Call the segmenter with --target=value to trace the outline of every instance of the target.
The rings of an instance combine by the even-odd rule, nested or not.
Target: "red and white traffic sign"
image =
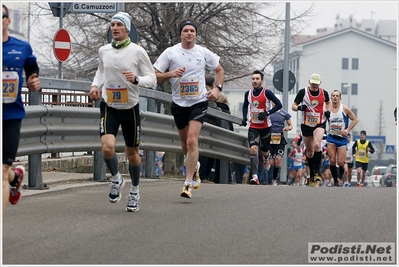
[[[56,57],[58,61],[63,62],[67,60],[70,54],[71,50],[71,41],[70,36],[67,30],[66,30],[62,28],[56,32],[54,39],[54,43],[53,48],[55,56]]]

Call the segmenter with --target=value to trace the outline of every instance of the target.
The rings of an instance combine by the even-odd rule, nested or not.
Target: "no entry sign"
[[[54,43],[53,48],[55,56],[56,57],[58,61],[63,62],[67,60],[70,54],[71,50],[71,41],[70,36],[67,30],[66,30],[62,28],[56,32],[54,39]]]

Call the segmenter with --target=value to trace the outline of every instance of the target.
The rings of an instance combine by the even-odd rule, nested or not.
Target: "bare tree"
[[[280,3],[272,2],[159,2],[133,2],[124,4],[124,10],[131,15],[139,36],[138,42],[147,52],[153,63],[165,49],[180,42],[179,24],[184,19],[189,18],[196,22],[198,28],[197,43],[208,48],[221,57],[221,62],[226,72],[226,80],[231,80],[250,75],[254,69],[264,69],[283,49],[280,39],[283,35],[285,28],[284,7],[281,12],[269,17],[265,15],[265,9],[277,9]],[[69,12],[63,19],[63,27],[70,31],[72,42],[72,53],[69,59],[63,65],[64,79],[92,80],[98,65],[98,51],[100,47],[108,43],[107,34],[113,14],[105,13],[82,14]],[[54,34],[59,27],[59,18],[54,18],[47,3],[35,3],[32,8],[33,19],[38,24],[33,28],[46,29],[41,31],[35,36],[41,40],[37,50],[45,64],[41,63],[41,69],[53,75],[58,67],[58,62],[53,55],[52,45]],[[298,33],[297,28],[311,13],[313,7],[301,14],[295,14],[291,19],[291,30],[293,34]],[[164,83],[159,89],[166,92],[171,92],[169,83]],[[165,106],[166,113],[168,114],[169,107]],[[170,156],[167,152],[167,161]],[[182,160],[177,157],[176,161]]]
[[[253,69],[264,69],[266,63],[283,50],[278,39],[284,34],[285,20],[281,17],[283,13],[273,18],[263,15],[264,10],[277,7],[278,3],[270,2],[163,2],[158,3],[152,2],[125,3],[125,11],[131,15],[139,35],[139,43],[148,53],[153,63],[165,49],[180,42],[179,24],[183,19],[190,18],[196,22],[198,27],[197,43],[206,47],[220,56],[223,65],[226,71],[226,79],[233,79],[247,73],[251,73]],[[91,80],[94,76],[98,61],[97,53],[99,48],[108,42],[106,36],[112,15],[108,13],[95,13],[85,14],[69,12],[63,19],[64,26],[71,34],[73,46],[73,51],[68,61],[63,64],[64,78],[86,79]],[[47,20],[44,27],[55,31],[41,31],[39,34],[43,44],[50,44],[58,27],[58,18],[53,18],[48,4],[41,2],[34,5],[32,14],[39,20],[47,15]],[[52,46],[43,46],[38,53],[45,59],[47,68],[57,68],[58,63],[52,55]],[[307,16],[311,16],[311,8],[305,12],[292,18],[293,23],[292,30],[298,25],[304,21]]]
[[[385,120],[383,110],[383,101],[380,101],[380,104],[378,108],[376,116],[377,116],[377,118],[375,122],[375,132],[376,132],[378,136],[383,136],[385,132]],[[384,153],[385,144],[381,142],[376,144],[375,144],[377,159],[381,160]]]

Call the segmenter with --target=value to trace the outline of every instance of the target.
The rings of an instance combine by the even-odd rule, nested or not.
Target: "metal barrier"
[[[31,155],[29,159],[29,188],[42,188],[41,161],[40,154],[46,153],[95,151],[94,156],[94,180],[105,181],[105,164],[102,158],[99,130],[100,113],[98,108],[43,105],[37,104],[25,106],[26,117],[22,122],[20,143],[17,155],[22,156]],[[206,123],[204,123],[199,137],[199,155],[220,159],[225,163],[220,167],[224,169],[221,173],[220,182],[227,183],[227,172],[228,162],[234,162],[249,165],[249,150],[247,146],[247,138],[235,132]],[[162,150],[168,152],[181,153],[181,145],[178,133],[172,116],[141,110],[141,135],[140,145],[141,149],[152,151]],[[43,88],[66,90],[75,91],[89,92],[91,83],[85,82],[46,79],[41,78],[41,83]],[[172,95],[150,89],[140,87],[140,96],[149,99],[171,103]],[[241,124],[241,119],[216,109],[208,108],[208,114],[233,123]],[[117,136],[117,150],[124,150],[123,136],[121,132]],[[41,96],[36,96],[38,100]]]
[[[74,152],[97,151],[101,151],[101,144],[99,130],[100,113],[98,108],[71,107],[57,106],[29,106],[25,108],[27,116],[22,122],[20,142],[17,156],[23,156],[37,154],[59,152]],[[243,164],[248,164],[248,150],[246,146],[246,137],[231,131],[204,122],[199,139],[199,150],[201,155]],[[181,145],[178,133],[175,127],[174,121],[172,116],[146,111],[141,111],[141,133],[140,148],[145,150],[173,152],[177,153],[181,152]],[[125,148],[122,134],[120,129],[117,139],[117,145],[116,149],[121,150]]]

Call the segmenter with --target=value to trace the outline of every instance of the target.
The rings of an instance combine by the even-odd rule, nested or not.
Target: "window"
[[[359,61],[358,58],[353,58],[352,61],[352,69],[354,70],[358,70],[358,65]]]
[[[342,69],[348,69],[349,62],[348,58],[342,58]]]
[[[357,113],[357,108],[352,107],[351,109],[353,113],[354,113],[356,117],[358,116]]]
[[[348,83],[342,83],[341,86],[341,94],[344,95],[348,95],[349,92],[352,95],[357,95],[358,93],[358,85],[357,83],[353,83],[348,86]]]
[[[343,95],[347,95],[348,93],[348,87],[346,87],[347,85],[347,83],[342,83],[341,86],[341,94]]]
[[[358,95],[358,84],[356,83],[352,83],[351,86],[351,95]]]

